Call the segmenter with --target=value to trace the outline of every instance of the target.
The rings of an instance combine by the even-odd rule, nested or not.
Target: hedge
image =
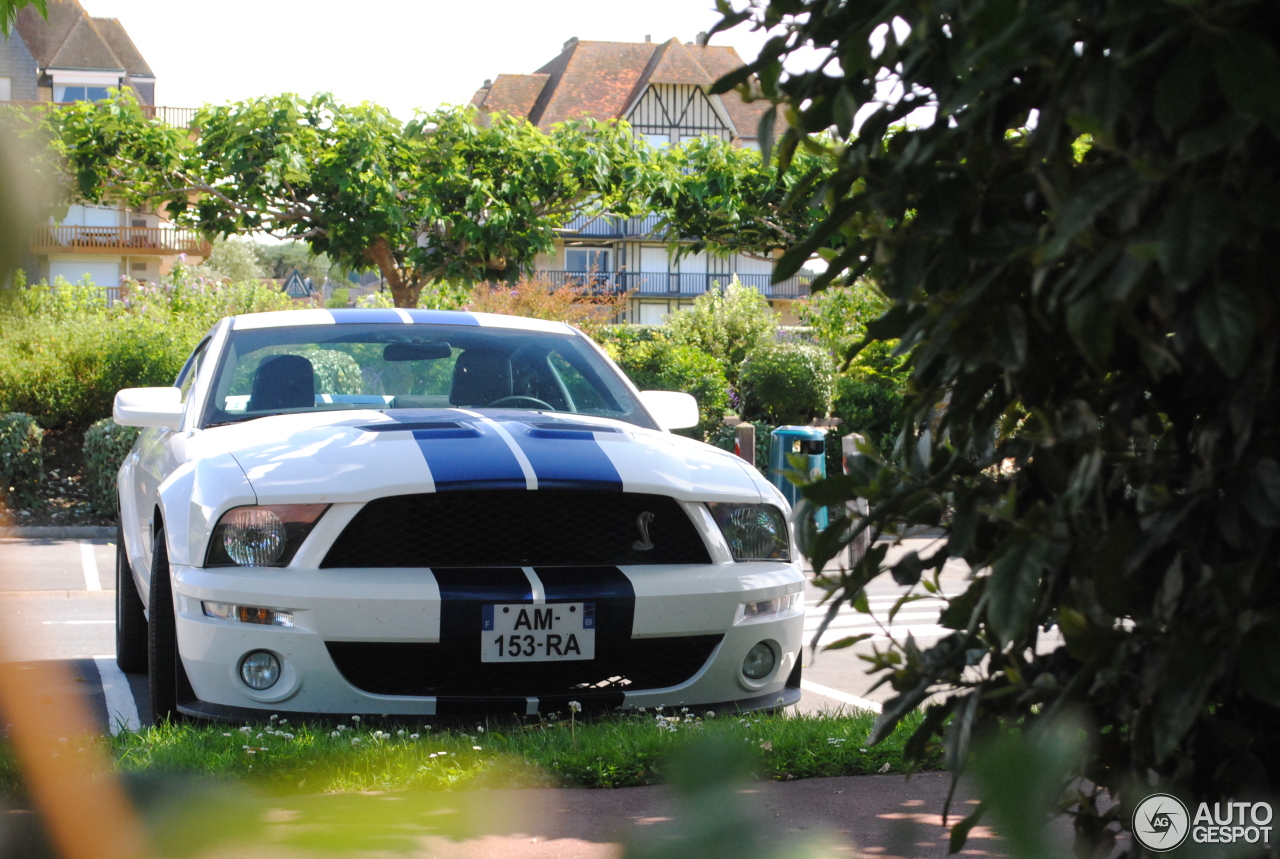
[[[825,416],[831,406],[834,366],[831,356],[820,347],[804,343],[772,343],[755,349],[748,355],[740,374],[740,389],[743,397],[744,417],[769,419],[777,424],[807,424],[812,418]]]
[[[632,382],[642,390],[665,390],[687,392],[698,401],[700,421],[696,427],[676,432],[701,440],[722,424],[728,405],[728,382],[720,365],[713,357],[695,348],[676,344],[662,337],[650,339],[629,338],[607,339],[602,345]]]
[[[23,413],[0,414],[0,504],[16,509],[36,506],[40,502],[39,488],[43,478],[43,461],[41,448],[43,431],[31,416]]]
[[[136,427],[117,426],[109,417],[94,422],[84,434],[85,473],[90,502],[97,512],[113,516],[117,511],[118,500],[117,489],[117,474],[121,465],[133,446],[141,430]]]

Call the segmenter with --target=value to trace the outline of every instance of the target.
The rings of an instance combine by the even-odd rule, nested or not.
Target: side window
[[[584,412],[607,413],[617,409],[611,409],[599,390],[572,364],[558,352],[552,352],[549,357],[550,364],[573,400],[575,411]]]
[[[181,399],[184,404],[187,402],[208,344],[209,339],[202,341],[184,365],[175,382],[175,386],[181,390]]]

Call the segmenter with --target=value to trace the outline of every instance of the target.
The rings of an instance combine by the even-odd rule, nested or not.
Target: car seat
[[[286,354],[268,357],[259,364],[254,376],[251,394],[246,410],[252,412],[315,407],[315,378],[313,365],[308,359],[300,356]]]
[[[496,353],[468,350],[460,354],[454,366],[452,384],[449,400],[450,404],[457,406],[482,406],[512,394],[511,367],[508,356]]]

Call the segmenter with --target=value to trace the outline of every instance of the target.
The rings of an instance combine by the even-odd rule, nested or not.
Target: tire
[[[152,717],[153,724],[158,725],[178,718],[177,695],[178,656],[170,574],[165,536],[162,528],[157,531],[153,548],[149,597],[147,633],[148,668]]]
[[[130,674],[139,674],[147,671],[149,662],[147,621],[124,545],[122,527],[118,525],[116,539],[116,596],[115,607],[117,664],[121,671]]]

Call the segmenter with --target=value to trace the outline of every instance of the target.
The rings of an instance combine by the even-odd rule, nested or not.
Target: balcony
[[[135,256],[167,256],[185,253],[208,258],[212,246],[198,232],[167,227],[123,227],[45,226],[36,230],[31,243],[31,252],[39,254],[61,253],[116,254]]]
[[[548,270],[538,270],[535,275],[557,288],[566,286],[598,292],[632,292],[635,298],[690,298],[727,285],[734,279],[731,274],[618,272],[579,272]],[[807,296],[812,278],[806,275],[797,275],[779,283],[771,283],[771,274],[738,274],[737,278],[742,284],[758,291],[768,299],[793,299]]]
[[[577,215],[558,231],[564,238],[590,239],[616,239],[650,237],[662,219],[659,215],[651,214],[642,217],[626,218],[605,215],[597,216]]]
[[[139,107],[148,119],[159,120],[168,125],[178,128],[191,128],[197,109],[178,107],[139,104]],[[17,107],[35,108],[58,108],[71,106],[82,102],[58,102],[28,101],[9,101],[0,103]]]

